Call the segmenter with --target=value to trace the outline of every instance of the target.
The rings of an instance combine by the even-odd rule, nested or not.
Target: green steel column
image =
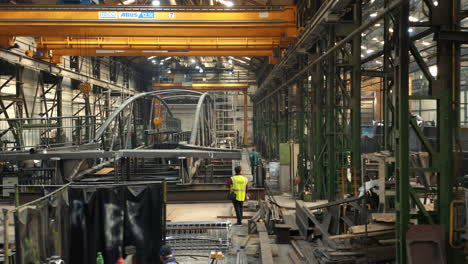
[[[390,98],[391,78],[389,74],[385,74],[383,81],[382,100],[383,107],[382,108],[384,128],[384,144],[383,149],[391,151],[394,148],[391,148],[391,137],[390,133],[391,115],[391,103]],[[385,16],[384,21],[384,33],[383,31],[384,39],[384,51],[389,50],[391,46],[390,33],[389,31],[392,26],[390,22],[390,16]],[[392,57],[391,53],[388,51],[384,52],[383,59],[383,69],[384,73],[389,73],[391,69],[391,65],[390,58]],[[390,0],[384,0],[384,8],[388,6]]]
[[[324,137],[323,114],[323,109],[322,104],[324,96],[322,86],[323,88],[323,76],[321,73],[321,63],[313,66],[312,85],[313,99],[312,103],[313,103],[312,109],[313,115],[313,131],[311,136],[313,137],[313,151],[314,155],[313,166],[315,189],[315,196],[320,199],[326,199],[325,194],[324,185],[325,177],[324,156],[322,152],[325,145]],[[313,61],[317,58],[317,54],[313,56],[311,56],[310,60]]]
[[[351,95],[351,159],[351,165],[356,173],[352,172],[354,177],[359,177],[361,170],[361,55],[361,36],[358,35],[352,39],[352,54],[351,58],[352,72]],[[356,11],[355,16],[355,26],[358,27],[361,23],[361,2],[357,1],[355,5]]]
[[[304,81],[299,82],[298,87],[298,104],[299,102],[297,115],[298,117],[298,128],[296,133],[297,135],[299,146],[298,169],[298,173],[301,180],[299,187],[299,193],[302,193],[304,190],[304,185],[306,181],[307,177],[307,166],[306,162],[307,158],[307,147],[308,145],[304,135],[305,127],[306,112],[305,108],[308,103],[306,90],[307,88],[306,81],[302,80]]]
[[[409,4],[409,0],[404,0],[399,9],[398,20],[398,32],[399,44],[397,52],[397,61],[396,66],[397,82],[396,87],[398,99],[398,115],[396,140],[397,144],[396,161],[397,199],[396,203],[397,215],[396,232],[397,230],[397,263],[402,264],[407,264],[406,241],[405,237],[408,228],[410,214],[409,198],[409,131],[409,49],[409,35],[408,30]]]
[[[450,204],[453,199],[453,183],[455,182],[454,145],[453,143],[457,128],[456,115],[458,114],[455,103],[456,96],[459,92],[460,60],[460,44],[449,40],[437,40],[437,57],[438,75],[433,88],[433,95],[439,98],[437,122],[437,126],[439,129],[439,153],[438,157],[440,163],[438,194],[438,204],[440,224],[445,228],[445,233],[447,239],[449,237],[450,211]],[[439,5],[435,8],[434,16],[441,18],[440,25],[440,30],[456,30],[459,22],[457,16],[459,9],[459,1],[450,0],[439,1]],[[462,263],[462,258],[456,256],[454,249],[448,246],[448,263]]]
[[[336,199],[337,184],[336,149],[336,119],[335,121],[336,113],[335,105],[336,85],[336,52],[333,52],[327,59],[327,76],[326,80],[327,94],[326,102],[327,120],[326,130],[327,140],[327,174],[328,200],[332,201]],[[335,30],[334,26],[329,26],[327,46],[329,49],[333,47],[335,43]]]

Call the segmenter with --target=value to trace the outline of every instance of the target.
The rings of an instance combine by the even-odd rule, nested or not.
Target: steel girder
[[[314,190],[318,196],[334,199],[338,185],[338,169],[345,167],[359,172],[360,164],[360,113],[359,104],[361,65],[383,58],[382,66],[377,70],[365,70],[366,74],[372,73],[371,77],[381,79],[382,85],[384,132],[384,149],[392,152],[396,157],[396,165],[395,176],[397,181],[396,208],[397,213],[398,263],[408,263],[405,238],[411,218],[418,217],[410,212],[410,199],[415,203],[424,223],[439,224],[445,228],[445,235],[449,238],[450,212],[450,203],[454,200],[453,186],[457,176],[454,152],[458,126],[457,120],[460,77],[460,44],[465,43],[464,32],[460,34],[460,20],[467,11],[460,10],[460,0],[440,1],[424,1],[423,11],[415,11],[419,6],[410,6],[410,0],[387,0],[383,9],[374,7],[378,11],[360,25],[351,25],[335,21],[326,25],[326,31],[322,31],[321,39],[313,41],[308,65],[297,71],[287,71],[288,80],[280,85],[272,85],[272,76],[266,78],[261,90],[255,98],[264,110],[274,112],[274,106],[269,99],[277,97],[280,91],[294,83],[300,83],[306,75],[311,76],[309,83],[313,87],[307,100],[312,104],[307,121],[308,136],[305,137],[311,151],[310,163],[313,176],[307,180],[313,183]],[[409,160],[410,151],[409,144],[412,130],[430,156],[429,168],[423,168],[437,177],[439,181],[431,188],[435,190],[437,203],[435,211],[429,212],[422,206],[417,193],[409,184],[409,180],[419,168],[411,168]],[[436,106],[437,138],[433,144],[422,132],[411,115],[412,106],[421,100],[432,101]],[[359,46],[363,32],[371,28],[378,27],[383,22],[383,47],[361,60]],[[429,88],[421,94],[413,94],[409,86],[410,79],[409,74],[421,73]],[[434,36],[435,56],[431,58],[423,55],[428,50],[421,47],[421,43],[430,35]],[[410,21],[410,11],[424,13],[429,21],[418,22]],[[449,249],[449,263],[461,263],[454,249]],[[435,74],[430,71],[429,66],[436,66],[439,71]],[[271,137],[265,136],[262,145],[271,142]],[[269,118],[262,123],[273,122]],[[423,46],[431,45],[426,41]],[[358,6],[356,10],[363,10]]]
[[[6,80],[0,83],[0,90],[4,95],[0,96],[0,115],[3,115],[6,119],[15,118],[25,118],[29,117],[28,105],[27,105],[24,93],[23,86],[23,75],[24,67],[18,64],[12,64],[6,61],[2,60],[0,62],[0,75],[6,76]],[[0,131],[0,137],[7,133],[11,130],[15,139],[15,147],[21,147],[22,145],[23,139],[22,135],[16,132],[15,125],[13,122],[8,121],[9,129],[4,131]],[[15,84],[15,93],[12,95],[6,95],[7,93],[2,92],[2,88],[3,89],[14,82]],[[14,116],[10,116],[11,110],[11,106],[13,110]]]

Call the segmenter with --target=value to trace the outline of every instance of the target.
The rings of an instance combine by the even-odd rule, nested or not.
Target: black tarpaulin
[[[165,236],[165,209],[163,185],[159,184],[137,186],[105,186],[98,188],[85,187],[85,188],[69,187],[18,211],[15,221],[18,232],[17,247],[18,264],[41,263],[51,256],[59,256],[68,264],[96,263],[97,252],[102,252],[106,263],[116,263],[118,257],[125,247],[132,246],[136,248],[136,264],[159,263],[159,248]]]
[[[161,186],[146,186],[120,187],[93,189],[70,189],[71,219],[71,246],[73,250],[70,255],[71,263],[92,263],[96,258],[97,252],[102,252],[106,263],[115,263],[120,253],[120,249],[130,246],[136,247],[136,257],[137,263],[159,263],[158,253],[160,244],[164,237],[165,213]]]

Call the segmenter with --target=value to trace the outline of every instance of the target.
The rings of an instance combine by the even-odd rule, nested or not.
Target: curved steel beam
[[[173,117],[173,115],[169,107],[166,103],[163,98],[162,98],[158,95],[158,91],[153,91],[151,92],[141,93],[133,96],[125,101],[124,103],[117,108],[103,124],[96,132],[94,139],[95,142],[99,141],[99,140],[102,136],[102,135],[116,117],[127,107],[136,100],[149,96],[155,97],[161,101],[166,108],[171,117]]]
[[[204,93],[200,98],[197,105],[194,121],[193,122],[191,135],[189,143],[196,146],[196,142],[197,136],[199,123],[200,121],[200,117],[203,104],[206,98],[210,98],[211,99],[210,95],[208,93]]]

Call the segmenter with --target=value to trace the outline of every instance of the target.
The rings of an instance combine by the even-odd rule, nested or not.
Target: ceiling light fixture
[[[191,59],[191,63],[195,63],[197,61],[195,59]]]
[[[132,4],[136,2],[136,0],[127,0],[122,2],[123,5],[127,5]]]
[[[224,1],[224,5],[228,6],[226,7],[230,7],[234,6],[233,2],[229,1]]]
[[[411,16],[408,17],[408,18],[410,22],[417,22],[420,20],[418,18]]]
[[[229,59],[228,62],[229,64],[233,64],[233,63],[232,59]]]
[[[428,46],[432,43],[426,41],[422,41],[422,45],[427,46]]]
[[[376,12],[372,13],[371,12],[370,17],[375,17],[379,14]]]
[[[438,72],[438,68],[437,65],[433,65],[429,67],[429,70],[431,74],[433,77],[437,77]]]
[[[152,5],[157,6],[161,5],[160,4],[160,1],[156,0],[154,1],[152,1]]]

